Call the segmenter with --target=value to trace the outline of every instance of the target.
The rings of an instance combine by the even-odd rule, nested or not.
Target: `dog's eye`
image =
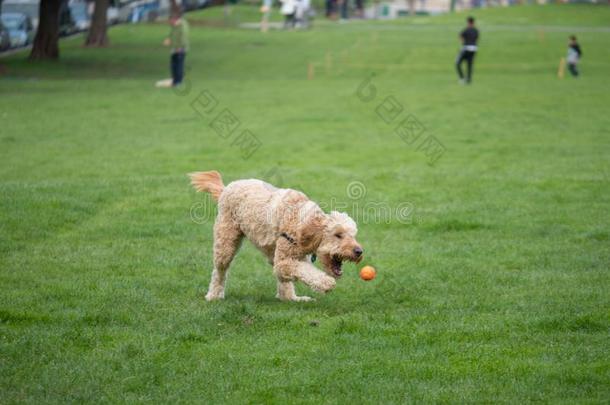
[[[335,237],[339,238],[340,239],[343,237],[341,233],[337,233],[336,235],[335,233]]]

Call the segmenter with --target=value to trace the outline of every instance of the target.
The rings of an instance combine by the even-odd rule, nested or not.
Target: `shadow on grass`
[[[430,225],[423,227],[424,230],[435,232],[458,232],[462,231],[483,230],[490,229],[490,226],[482,223],[469,221],[464,221],[456,219],[445,219]]]
[[[0,324],[15,325],[29,325],[37,323],[46,323],[51,322],[50,318],[44,315],[34,314],[26,311],[22,312],[11,311],[7,310],[0,310]]]

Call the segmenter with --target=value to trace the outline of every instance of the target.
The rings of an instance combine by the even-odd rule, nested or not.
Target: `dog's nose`
[[[357,247],[353,249],[354,254],[356,257],[360,257],[361,256],[363,252],[362,248],[358,247]]]

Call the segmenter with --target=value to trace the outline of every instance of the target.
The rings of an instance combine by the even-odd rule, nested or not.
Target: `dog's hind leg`
[[[219,215],[214,226],[214,267],[208,292],[205,297],[208,301],[223,299],[226,279],[230,264],[239,249],[244,235],[236,224],[231,219],[225,219],[224,216]]]

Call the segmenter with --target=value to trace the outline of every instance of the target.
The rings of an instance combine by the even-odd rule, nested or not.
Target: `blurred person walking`
[[[281,11],[282,15],[285,17],[284,26],[285,29],[290,29],[294,28],[296,22],[295,18],[296,10],[296,0],[280,0],[281,4],[282,2]]]
[[[347,21],[349,18],[349,1],[347,0],[337,0],[340,5],[340,12],[341,16],[340,17],[340,21]]]
[[[364,0],[355,0],[355,5],[356,9],[355,16],[357,18],[364,18]]]
[[[479,31],[474,25],[475,21],[473,17],[467,17],[467,26],[459,35],[462,43],[462,47],[456,60],[456,68],[461,84],[467,84],[471,83],[473,66],[475,55],[477,51],[477,44],[479,37]],[[467,64],[467,72],[465,77],[462,70],[462,64],[465,60]]]
[[[273,4],[273,0],[263,0],[263,5],[262,5],[260,10],[262,14],[261,27],[261,31],[263,32],[267,32],[269,28],[269,20],[272,9]]]
[[[330,19],[336,19],[337,1],[338,0],[327,0],[325,1],[326,9],[326,17]]]
[[[573,35],[569,37],[567,59],[568,69],[574,78],[579,76],[579,71],[577,66],[582,56],[582,51],[577,41],[576,37]]]
[[[305,29],[309,28],[309,20],[311,8],[310,4],[310,0],[296,0],[295,23],[296,28],[305,28]]]

